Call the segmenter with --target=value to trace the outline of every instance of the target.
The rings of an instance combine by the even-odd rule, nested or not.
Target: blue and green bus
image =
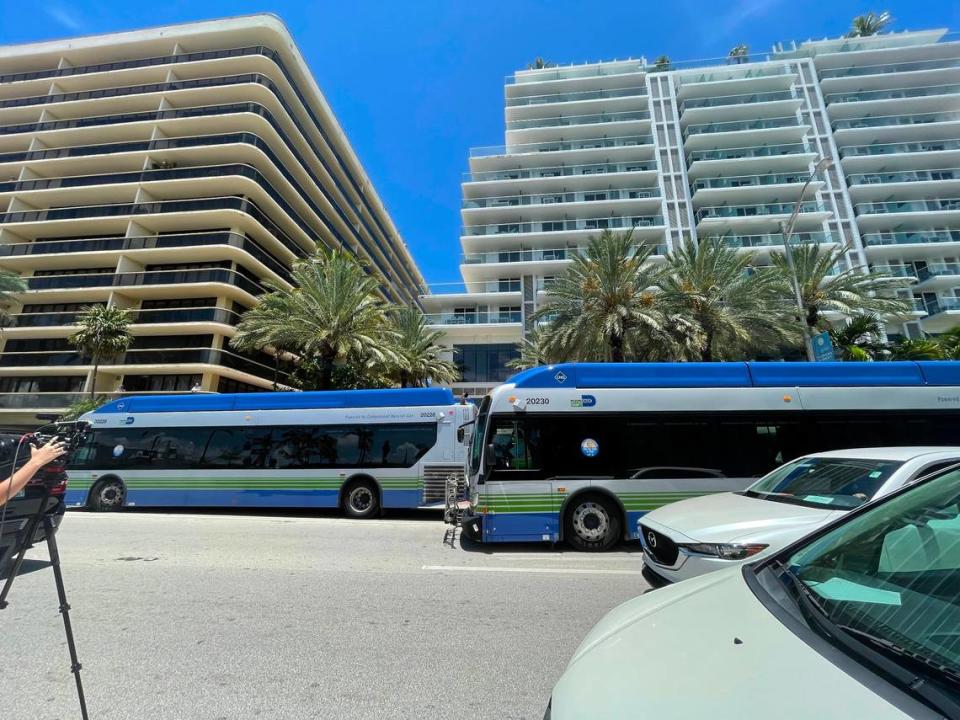
[[[66,504],[105,511],[128,507],[339,507],[352,518],[375,517],[383,508],[414,508],[443,502],[447,476],[464,473],[465,447],[457,438],[457,429],[474,418],[475,406],[457,403],[449,389],[421,388],[349,391],[133,396],[110,402],[83,417],[91,429],[71,459]]]

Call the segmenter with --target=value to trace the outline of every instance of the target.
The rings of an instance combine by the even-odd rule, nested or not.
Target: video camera
[[[79,447],[90,427],[86,421],[62,421],[46,425],[24,437],[24,442],[33,447],[39,448],[55,439],[64,442],[66,446],[66,451],[63,459],[58,459],[48,464],[64,465],[72,453]]]

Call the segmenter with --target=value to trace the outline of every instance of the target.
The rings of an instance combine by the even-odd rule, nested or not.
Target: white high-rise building
[[[901,294],[913,298],[913,312],[888,320],[888,335],[915,337],[943,332],[960,321],[960,41],[943,29],[778,45],[769,54],[694,63],[653,64],[644,59],[518,71],[506,80],[505,146],[473,149],[463,187],[462,261],[463,293],[425,295],[421,301],[434,327],[442,329],[464,372],[462,389],[481,393],[507,376],[504,361],[514,356],[550,281],[601,229],[634,230],[635,241],[653,246],[656,260],[687,237],[723,236],[731,246],[756,254],[756,263],[767,263],[771,251],[782,247],[781,223],[790,217],[802,187],[822,160],[833,164],[809,183],[792,241],[851,245],[850,262],[916,278]]]

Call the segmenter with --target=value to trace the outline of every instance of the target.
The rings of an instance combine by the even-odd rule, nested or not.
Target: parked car
[[[654,585],[663,585],[764,557],[870,500],[882,497],[919,478],[960,461],[960,447],[895,447],[840,450],[807,455],[775,469],[742,492],[726,492],[692,498],[664,506],[642,516],[638,522],[647,579]]]
[[[960,718],[960,470],[954,466],[852,511],[766,559],[702,576],[642,595],[612,610],[587,635],[554,688],[546,717],[555,720],[587,718],[710,718],[714,720],[851,719]]]

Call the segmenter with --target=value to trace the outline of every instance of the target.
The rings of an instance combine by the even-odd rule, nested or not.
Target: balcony
[[[493,208],[508,208],[526,206],[553,206],[567,203],[660,198],[659,187],[646,187],[644,188],[630,188],[614,190],[601,190],[572,193],[554,193],[527,195],[519,195],[472,199],[465,199],[461,206],[466,209]]]
[[[699,178],[692,183],[693,190],[738,188],[786,184],[803,184],[809,177],[809,173],[786,173],[780,174],[749,175],[729,177]]]
[[[805,126],[801,124],[796,116],[773,118],[746,121],[720,122],[693,125],[689,125],[684,132],[685,138],[695,135],[711,133],[724,133],[768,129],[791,128],[800,128]]]
[[[685,100],[681,103],[681,112],[695,108],[707,108],[780,101],[797,99],[793,91],[773,91],[765,92],[733,95],[718,97],[692,98]]]
[[[524,154],[583,150],[651,145],[653,140],[651,135],[613,138],[596,138],[571,141],[552,141],[471,148],[470,157],[475,158],[509,156]]]
[[[658,216],[618,217],[592,218],[535,222],[490,224],[463,226],[461,235],[466,236],[504,235],[557,232],[584,231],[595,231],[607,229],[629,229],[641,227],[658,227],[664,225],[662,216]]]
[[[938,140],[919,142],[890,143],[843,147],[839,149],[842,158],[865,156],[888,155],[907,153],[938,152],[956,150],[960,149],[960,140]]]
[[[117,273],[99,273],[68,275],[50,275],[23,277],[29,291],[64,290],[83,288],[114,288],[154,285],[201,283],[220,283],[233,286],[255,296],[266,291],[262,286],[241,274],[228,269],[214,268],[191,269]]]
[[[117,363],[101,363],[101,369],[134,365],[203,364],[222,366],[266,378],[272,378],[276,372],[274,368],[228,351],[205,348],[191,349],[158,349],[128,350]],[[9,367],[91,366],[91,361],[72,350],[55,350],[51,351],[17,352],[7,352],[0,354],[0,366]],[[286,373],[281,371],[277,376],[286,378]]]
[[[717,206],[700,208],[696,212],[696,217],[698,221],[706,219],[740,218],[785,215],[789,216],[795,209],[796,203],[790,202],[788,203],[775,203],[759,205],[731,206]],[[815,201],[807,201],[800,204],[800,213],[822,213],[829,212],[826,207]]]
[[[552,248],[496,251],[464,254],[461,260],[462,264],[469,265],[484,264],[520,263],[562,261],[569,259],[585,251],[587,246],[569,246],[560,248]],[[667,246],[662,243],[653,247],[653,255],[665,255],[668,251]]]
[[[897,277],[917,279],[917,274],[913,267],[901,264],[885,265],[876,264],[871,266],[871,270],[877,273],[882,273],[893,277]]]
[[[847,179],[850,186],[896,183],[923,182],[951,180],[960,179],[960,168],[954,169],[919,170],[883,173],[862,173],[849,175]]]
[[[561,127],[646,120],[650,120],[650,113],[646,111],[630,111],[626,112],[620,112],[596,114],[515,120],[507,120],[506,127],[507,131],[514,130],[533,129]]]
[[[512,107],[553,103],[574,102],[612,98],[635,97],[641,97],[646,95],[646,85],[633,87],[562,93],[558,93],[530,96],[515,97],[506,99],[506,107]]]
[[[867,233],[862,235],[861,239],[867,247],[875,247],[909,245],[920,245],[948,243],[960,243],[960,230],[932,230],[930,231],[902,232],[882,233]]]
[[[960,280],[960,263],[954,262],[936,262],[927,264],[918,270],[916,275],[919,279],[921,285],[925,287],[956,285]]]
[[[896,213],[933,212],[949,212],[960,211],[960,199],[938,199],[904,201],[872,202],[856,203],[854,207],[856,216],[865,215],[887,214]]]
[[[934,316],[940,313],[960,311],[960,297],[951,297],[938,297],[937,299],[924,301],[924,308],[929,316]]]
[[[952,58],[941,58],[943,59],[912,61],[901,63],[890,63],[873,65],[823,69],[819,73],[820,80],[886,74],[929,70],[956,68],[960,67],[960,59]]]
[[[860,129],[882,127],[920,125],[943,122],[954,122],[960,120],[960,113],[954,112],[931,112],[914,114],[846,119],[837,120],[832,123],[835,130]]]
[[[212,307],[171,308],[136,310],[130,310],[130,324],[184,323],[189,322],[207,322],[235,326],[240,322],[240,315],[230,310]],[[11,325],[6,328],[31,328],[65,326],[73,325],[81,314],[78,310],[73,312],[54,312],[20,313],[11,315]]]
[[[522,322],[521,312],[517,311],[509,312],[479,312],[457,313],[436,313],[424,315],[428,325],[456,326],[461,325],[496,324],[518,324]]]
[[[752,158],[761,158],[794,155],[802,154],[811,152],[810,148],[804,143],[791,143],[787,144],[708,150],[696,150],[689,153],[689,162],[712,160],[722,160]]]
[[[784,247],[784,236],[780,233],[767,233],[752,235],[721,235],[721,240],[724,245],[731,248],[743,250]],[[820,244],[837,243],[838,239],[829,233],[823,232],[802,232],[793,234],[791,238],[791,247],[806,244]]]
[[[0,393],[0,411],[63,411],[75,403],[89,399],[89,393],[81,392],[15,392],[11,393]],[[112,399],[145,395],[166,395],[197,394],[193,392],[177,391],[168,391],[102,392],[97,391],[97,396]]]
[[[464,182],[485,182],[503,180],[519,180],[545,178],[570,177],[592,175],[602,175],[614,173],[643,172],[657,172],[657,162],[650,162],[632,162],[571,165],[531,168],[527,169],[523,168],[475,172],[463,173]]]
[[[824,96],[824,100],[827,105],[857,102],[863,102],[881,100],[902,99],[940,95],[950,95],[960,92],[960,85],[940,85],[923,87],[868,91],[831,93]]]

